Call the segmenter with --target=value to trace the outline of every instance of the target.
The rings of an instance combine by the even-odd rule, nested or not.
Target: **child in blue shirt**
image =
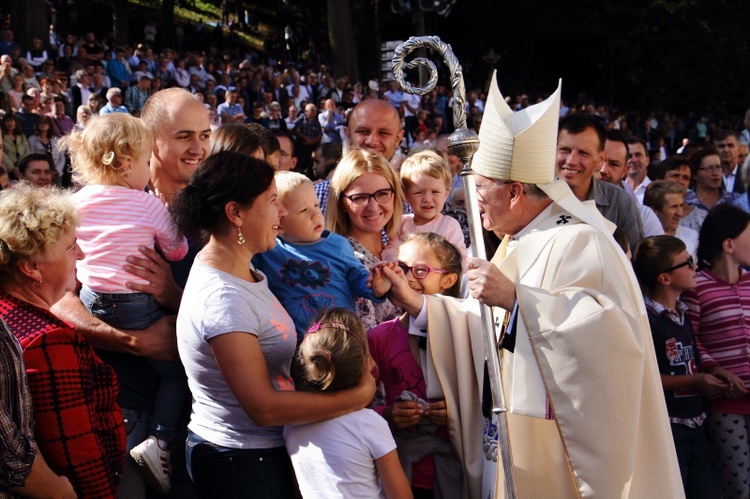
[[[251,263],[266,275],[270,289],[285,308],[295,322],[298,346],[312,320],[324,310],[341,306],[355,311],[355,297],[365,297],[377,302],[384,302],[384,296],[390,289],[390,282],[383,278],[379,270],[374,270],[372,274],[372,288],[369,283],[371,274],[355,256],[351,245],[346,238],[324,229],[324,220],[312,182],[305,176],[294,172],[278,171],[275,177],[279,200],[288,212],[281,220],[280,224],[283,234],[277,238],[275,249],[254,256]]]

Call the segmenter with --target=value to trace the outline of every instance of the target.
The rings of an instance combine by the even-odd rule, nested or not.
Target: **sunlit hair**
[[[222,151],[227,151],[236,152],[250,156],[253,156],[262,146],[260,139],[247,125],[235,123],[221,125],[211,133],[210,142],[209,156]]]
[[[455,274],[457,278],[453,286],[443,292],[444,296],[459,297],[461,284],[462,270],[462,257],[457,247],[448,241],[442,236],[436,233],[430,232],[417,232],[409,235],[401,244],[402,247],[408,244],[414,244],[427,249],[432,252],[440,263],[441,268],[451,274]]]
[[[74,130],[59,141],[59,148],[66,151],[70,156],[75,176],[84,183],[103,184],[114,183],[125,174],[122,163],[128,158],[133,159],[152,150],[153,146],[153,137],[150,129],[141,119],[133,117],[126,113],[111,113],[92,118],[84,130]]]
[[[185,103],[193,100],[200,104],[199,98],[184,89],[179,87],[174,87],[155,92],[146,101],[141,111],[141,119],[155,132],[161,130],[169,117],[171,109],[177,109]]]
[[[43,262],[48,258],[50,250],[64,234],[75,229],[78,222],[77,210],[69,199],[69,193],[54,187],[35,187],[25,182],[17,183],[12,189],[3,190],[0,194],[0,283],[5,283],[17,277],[17,265],[19,261]]]
[[[92,116],[91,109],[86,105],[80,105],[77,109],[76,116],[78,125],[79,124],[83,124],[83,113],[88,110],[89,116],[89,120],[90,120]]]
[[[297,358],[303,369],[305,379],[316,389],[322,391],[331,391],[344,390],[357,385],[363,373],[364,364],[368,355],[366,331],[361,321],[355,313],[343,308],[333,308],[321,313],[311,330],[305,336],[299,348]]]
[[[286,197],[294,191],[298,187],[304,184],[308,184],[312,185],[312,181],[304,175],[296,172],[286,171],[276,171],[275,176],[276,185],[278,193],[279,202],[284,205]]]
[[[352,148],[342,159],[335,171],[330,184],[326,218],[326,227],[333,232],[343,235],[347,234],[352,226],[344,204],[345,200],[343,195],[353,182],[362,175],[366,173],[375,173],[385,178],[394,190],[393,203],[394,203],[393,216],[385,225],[386,234],[390,237],[394,237],[399,228],[403,211],[403,195],[400,182],[395,171],[381,154],[358,148]]]
[[[419,175],[426,175],[439,180],[442,180],[446,189],[450,189],[452,182],[452,176],[446,160],[434,151],[428,149],[409,156],[403,162],[400,169],[400,178],[405,191],[408,191],[411,186]]]

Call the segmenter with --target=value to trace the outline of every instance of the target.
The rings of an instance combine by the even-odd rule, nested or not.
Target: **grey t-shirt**
[[[227,333],[247,333],[257,336],[274,387],[278,390],[294,390],[294,384],[290,376],[290,366],[296,344],[296,336],[293,322],[280,303],[269,290],[264,276],[258,272],[261,282],[252,283],[207,266],[201,262],[198,254],[191,270],[183,295],[177,321],[177,338],[180,357],[184,365],[193,399],[189,429],[204,439],[221,446],[240,449],[280,447],[284,445],[281,426],[258,427],[244,411],[234,396],[221,373],[208,340]],[[251,388],[256,381],[247,379],[247,387]]]

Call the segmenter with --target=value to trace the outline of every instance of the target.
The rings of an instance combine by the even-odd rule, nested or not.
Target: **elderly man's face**
[[[722,164],[730,168],[734,168],[737,164],[737,158],[738,142],[735,136],[731,135],[722,140],[715,142],[715,146],[719,153]]]
[[[475,175],[477,198],[478,205],[482,216],[482,224],[485,230],[491,231],[504,234],[512,234],[510,220],[510,198],[509,185],[477,174]]]
[[[305,107],[305,114],[308,119],[309,120],[314,120],[317,114],[317,109],[315,105],[309,104]]]
[[[347,130],[350,142],[356,146],[383,154],[389,161],[393,158],[404,133],[401,128],[398,113],[387,101],[377,100],[366,100],[355,107],[349,119]]]

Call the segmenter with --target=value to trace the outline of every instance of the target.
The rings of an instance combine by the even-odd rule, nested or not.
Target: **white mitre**
[[[495,71],[492,78],[479,135],[480,144],[471,165],[474,172],[486,177],[499,180],[509,180],[534,184],[547,184],[553,182],[555,177],[555,163],[561,88],[561,79],[556,90],[547,100],[514,113],[506,102],[497,85]]]
[[[471,164],[474,173],[493,179],[535,184],[559,205],[581,220],[609,235],[613,233],[615,226],[600,214],[593,203],[581,203],[574,195],[566,183],[561,180],[555,181],[555,170],[561,88],[561,79],[555,92],[544,101],[514,113],[506,102],[497,85],[495,71],[492,78],[481,126],[478,135],[480,144]]]

